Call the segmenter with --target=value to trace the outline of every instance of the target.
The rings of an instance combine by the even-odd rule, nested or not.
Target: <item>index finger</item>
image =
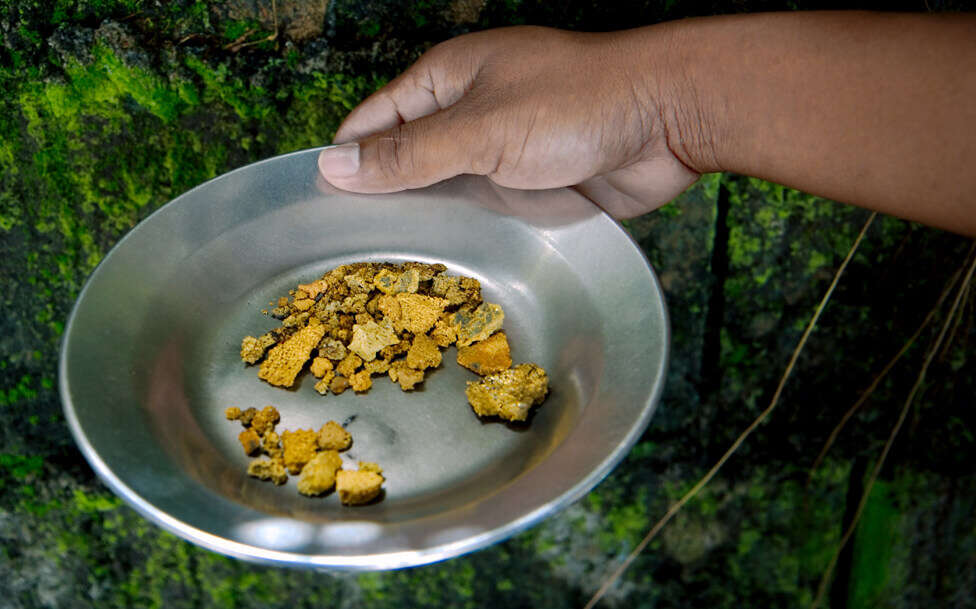
[[[470,47],[462,37],[438,45],[426,53],[406,71],[366,99],[350,113],[340,126],[332,143],[339,144],[359,140],[370,135],[388,130],[398,125],[432,114],[453,104],[463,95],[476,76],[478,60],[472,55]]]

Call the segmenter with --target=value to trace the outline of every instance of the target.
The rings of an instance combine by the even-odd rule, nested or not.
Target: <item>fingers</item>
[[[435,112],[441,108],[437,101],[433,85],[427,81],[426,74],[407,77],[409,72],[402,75],[366,99],[349,114],[337,131],[333,143],[340,144],[355,141],[375,133],[388,130],[397,125]]]
[[[405,72],[365,100],[351,112],[337,131],[334,142],[341,145],[324,149],[319,158],[320,174],[334,186],[351,191],[368,193],[391,192],[428,185],[472,170],[472,148],[466,135],[471,132],[471,126],[455,125],[451,120],[453,113],[446,110],[462,97],[477,75],[477,53],[463,53],[464,37],[436,46]]]
[[[492,169],[490,156],[486,156],[485,151],[492,149],[478,124],[457,119],[453,107],[391,128],[360,140],[324,149],[319,156],[319,169],[323,176],[336,187],[354,192],[371,193],[393,192],[426,186],[462,173],[486,173]]]
[[[470,85],[477,71],[471,53],[463,53],[459,47],[465,42],[463,37],[434,47],[405,72],[365,100],[348,115],[336,133],[334,143],[341,144],[358,140],[373,134],[388,130],[399,124],[406,123],[445,108],[456,102]]]

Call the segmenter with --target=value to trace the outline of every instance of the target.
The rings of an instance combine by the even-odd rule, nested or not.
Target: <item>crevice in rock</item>
[[[710,265],[712,277],[711,292],[709,296],[703,338],[700,374],[699,394],[703,400],[718,390],[722,375],[720,366],[721,346],[721,333],[724,322],[726,304],[725,293],[725,285],[729,272],[729,259],[728,242],[730,233],[728,219],[730,206],[729,193],[725,175],[719,185],[716,203],[716,218]]]
[[[830,590],[830,609],[846,609],[848,605],[849,594],[856,536],[846,544],[840,554],[835,571],[836,575]],[[849,528],[855,516],[864,491],[864,478],[867,472],[868,461],[865,456],[859,455],[854,462],[848,478],[848,484],[843,517],[840,530],[845,531]]]

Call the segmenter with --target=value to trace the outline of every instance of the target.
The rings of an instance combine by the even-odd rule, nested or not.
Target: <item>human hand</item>
[[[733,171],[969,235],[976,235],[976,172],[971,171],[976,87],[976,16],[861,13],[846,11],[725,16],[679,21],[615,33],[583,34],[528,27],[502,29],[459,37],[434,47],[406,72],[358,106],[339,129],[335,142],[348,144],[323,151],[318,162],[323,176],[336,187],[359,192],[388,192],[428,185],[461,173],[481,174],[504,186],[530,189],[573,186],[613,215],[624,218],[647,212],[674,198],[703,172]]]
[[[573,186],[612,215],[623,218],[640,215],[667,203],[695,181],[699,175],[680,160],[670,149],[664,117],[672,113],[660,77],[668,68],[666,62],[655,60],[642,30],[609,34],[582,34],[537,27],[514,27],[462,36],[433,47],[415,65],[356,107],[337,131],[335,142],[344,145],[324,150],[319,159],[320,172],[334,186],[354,192],[381,193],[421,187],[461,174],[482,174],[501,186],[532,189]]]

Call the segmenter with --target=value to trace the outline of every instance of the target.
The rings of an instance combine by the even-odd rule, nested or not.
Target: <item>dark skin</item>
[[[509,28],[462,36],[436,46],[405,72],[352,111],[336,134],[337,147],[324,150],[318,163],[325,178],[339,188],[359,192],[389,192],[425,186],[462,173],[483,174],[502,186],[529,189],[572,186],[616,217],[631,217],[654,210],[674,198],[705,172],[730,171],[755,176],[826,197],[973,236],[976,227],[976,15],[904,15],[849,12],[742,15],[687,20],[614,33],[585,34],[530,27]]]

